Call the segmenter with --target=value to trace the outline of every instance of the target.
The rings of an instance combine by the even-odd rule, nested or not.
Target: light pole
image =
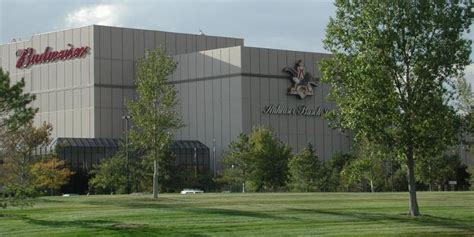
[[[131,192],[130,179],[129,160],[129,154],[128,149],[129,139],[128,141],[129,133],[129,120],[133,117],[128,115],[129,116],[122,116],[122,119],[125,120],[126,125],[125,138],[125,144],[126,158],[126,162],[127,180],[127,193],[130,194]]]
[[[194,167],[195,179],[197,176],[197,164],[198,166],[197,161],[197,149],[195,146],[194,151]]]
[[[214,138],[212,139],[213,143],[213,177],[216,177],[216,145],[215,147],[216,139]]]

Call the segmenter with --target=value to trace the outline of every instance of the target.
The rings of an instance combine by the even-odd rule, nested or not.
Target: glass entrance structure
[[[171,152],[176,156],[175,165],[181,170],[185,170],[196,173],[201,174],[210,174],[210,152],[208,147],[204,144],[199,141],[191,141],[179,140],[173,142],[170,147]]]
[[[43,156],[56,154],[60,160],[64,160],[67,166],[74,170],[83,170],[87,171],[91,170],[93,166],[98,164],[102,161],[111,157],[118,151],[121,139],[93,138],[55,138],[49,145],[38,148],[34,153],[35,156]],[[178,167],[187,170],[195,170],[200,174],[209,174],[210,170],[210,156],[209,148],[204,144],[198,141],[180,140],[171,142],[170,149],[176,158],[174,164]],[[130,154],[132,160],[134,154]]]

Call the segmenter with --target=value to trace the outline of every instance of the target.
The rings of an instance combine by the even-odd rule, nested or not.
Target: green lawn
[[[222,194],[183,195],[175,194],[163,194],[157,202],[148,195],[85,196],[69,197],[48,197],[40,198],[34,207],[21,209],[17,208],[0,210],[0,236],[126,236],[149,235],[166,236],[181,236],[185,235],[200,236],[214,235],[221,236],[289,236],[310,235],[410,235],[414,236],[440,234],[461,235],[474,235],[474,192],[419,192],[419,202],[423,216],[416,218],[407,216],[408,193],[294,193]]]

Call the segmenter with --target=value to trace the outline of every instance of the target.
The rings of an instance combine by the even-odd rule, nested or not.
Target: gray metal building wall
[[[303,105],[311,109],[315,109],[320,106],[332,109],[336,106],[326,100],[329,92],[329,85],[321,84],[315,88],[314,95],[301,99],[293,95],[287,95],[288,88],[292,85],[289,75],[281,71],[285,67],[293,67],[298,59],[302,59],[307,71],[317,78],[322,77],[317,62],[330,55],[326,54],[248,47],[243,47],[242,52],[242,85],[243,131],[248,134],[254,126],[263,126],[271,128],[282,141],[291,145],[296,153],[310,143],[315,146],[317,154],[325,160],[329,160],[334,153],[340,151],[349,151],[351,144],[351,137],[327,126],[329,122],[321,117],[314,117],[298,115],[278,115],[261,113],[270,104],[293,108]]]
[[[180,100],[180,104],[177,109],[178,113],[181,114],[183,121],[186,126],[178,130],[175,139],[180,140],[199,140],[211,149],[211,164],[215,157],[219,159],[229,143],[237,137],[242,132],[241,65],[241,46],[224,48],[174,56],[178,64],[177,71],[172,75],[172,80],[178,92],[178,96]],[[212,149],[215,147],[215,155]],[[217,161],[218,169],[220,165]]]
[[[297,59],[304,59],[308,73],[321,77],[315,62],[329,55],[314,53],[244,47],[241,39],[101,26],[94,25],[80,28],[42,34],[33,36],[31,40],[0,45],[0,65],[4,70],[9,71],[13,82],[25,77],[26,83],[26,91],[36,94],[37,98],[33,106],[40,108],[34,124],[38,125],[44,121],[52,123],[54,127],[53,137],[102,138],[119,138],[123,137],[124,121],[120,118],[125,114],[124,99],[132,99],[135,95],[134,84],[136,59],[143,56],[147,48],[163,47],[167,52],[175,56],[178,66],[177,71],[170,78],[179,92],[180,104],[177,108],[187,126],[180,129],[176,135],[176,139],[191,140],[199,140],[211,148],[211,158],[215,157],[212,148],[216,147],[216,156],[219,160],[228,145],[241,132],[249,133],[252,127],[261,125],[272,128],[282,141],[291,144],[296,152],[305,146],[310,142],[315,145],[318,153],[325,159],[329,159],[334,152],[349,149],[352,138],[328,127],[327,121],[321,118],[292,115],[270,115],[261,113],[267,105],[272,104],[290,107],[305,105],[311,108],[317,106],[335,107],[324,100],[329,90],[327,85],[321,85],[315,89],[315,95],[301,100],[294,96],[287,96],[287,90],[291,83],[286,74],[282,73],[282,68],[287,66],[292,67]],[[92,47],[85,58],[35,65],[25,69],[17,69],[15,65],[17,58],[15,54],[18,49],[33,47],[40,54],[48,45],[55,50],[65,49],[70,42],[76,47],[87,46]]]
[[[13,83],[25,77],[25,91],[36,94],[37,98],[32,106],[39,108],[39,112],[35,118],[34,122],[37,127],[44,121],[51,123],[54,127],[52,137],[72,137],[83,138],[94,137],[96,130],[94,126],[94,60],[95,49],[94,44],[93,31],[94,25],[80,28],[41,34],[32,36],[30,40],[9,43],[0,46],[0,67],[9,72]],[[16,69],[16,63],[17,59],[16,50],[31,47],[41,54],[47,46],[52,47],[54,51],[66,49],[69,42],[76,47],[87,46],[91,47],[88,55],[83,58],[35,65],[22,69]]]
[[[136,74],[135,67],[138,58],[143,57],[146,49],[151,49],[161,47],[171,55],[182,54],[204,50],[233,46],[244,44],[242,39],[176,33],[136,29],[100,26],[94,26],[94,44],[96,48],[96,53],[94,56],[94,73],[95,83],[94,88],[95,102],[94,107],[95,113],[95,132],[94,137],[101,138],[119,138],[123,136],[124,124],[121,118],[125,113],[124,103],[124,99],[133,99],[135,92],[133,82]]]
[[[129,99],[134,97],[133,81],[135,77],[135,68],[137,59],[143,56],[146,49],[161,47],[172,55],[239,45],[243,45],[243,39],[175,33],[158,31],[112,27],[94,25],[85,27],[35,35],[28,40],[0,45],[0,67],[9,72],[13,83],[24,77],[26,82],[25,91],[38,95],[33,106],[39,108],[39,112],[35,118],[35,126],[39,125],[44,121],[52,124],[54,128],[52,137],[97,138],[119,138],[123,137],[124,121],[120,118],[125,114],[124,105],[124,98]],[[42,53],[47,46],[51,47],[55,50],[67,49],[70,42],[76,47],[90,46],[89,54],[83,58],[35,65],[22,69],[16,69],[16,50],[31,47],[35,49],[37,53]]]
[[[182,116],[186,126],[178,131],[175,139],[194,140],[199,140],[211,148],[216,147],[217,169],[220,170],[220,161],[222,157],[222,153],[235,138],[242,132],[249,133],[254,126],[263,126],[271,128],[282,141],[291,145],[296,153],[312,142],[321,158],[326,160],[330,159],[334,152],[350,150],[351,138],[347,135],[329,127],[328,122],[320,117],[312,117],[297,115],[271,115],[261,112],[270,104],[292,107],[304,105],[312,109],[321,106],[328,108],[334,108],[333,104],[328,103],[326,99],[329,89],[327,85],[321,85],[315,89],[315,95],[302,99],[287,95],[287,89],[291,86],[290,77],[281,71],[285,67],[292,67],[298,59],[303,59],[308,72],[319,78],[321,75],[315,63],[328,55],[324,54],[244,47],[234,47],[211,50],[174,56],[178,64],[177,72],[173,76],[173,81],[179,93],[180,103],[178,111]]]

